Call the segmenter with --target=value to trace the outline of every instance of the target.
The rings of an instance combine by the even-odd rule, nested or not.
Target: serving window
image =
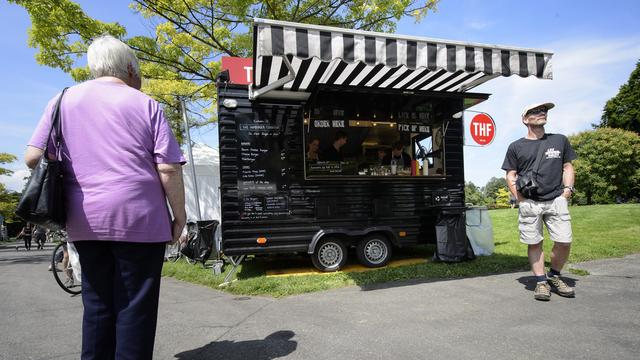
[[[366,94],[343,93],[337,94],[325,94],[306,110],[304,120],[305,150],[305,172],[307,178],[355,176],[370,177],[406,177],[410,176],[441,177],[445,175],[444,158],[444,121],[436,118],[432,103],[421,98],[407,96],[395,97]]]

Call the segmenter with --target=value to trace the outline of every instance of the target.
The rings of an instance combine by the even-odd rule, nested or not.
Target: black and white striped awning
[[[533,76],[543,79],[552,79],[551,52],[537,50],[388,34],[261,19],[254,19],[254,89],[260,89],[286,77],[289,72],[286,61],[290,62],[295,74],[291,81],[286,82],[279,90],[294,91],[311,91],[319,84],[432,91],[463,92],[497,76],[518,75],[524,77]]]

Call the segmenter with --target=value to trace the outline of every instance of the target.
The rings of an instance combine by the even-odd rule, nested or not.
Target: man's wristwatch
[[[571,193],[574,193],[575,192],[575,188],[572,186],[564,186],[564,189],[569,189]]]

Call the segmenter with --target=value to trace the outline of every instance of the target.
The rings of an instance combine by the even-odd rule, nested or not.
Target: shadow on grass
[[[263,276],[270,270],[281,271],[285,271],[298,270],[311,272],[311,275],[324,275],[313,266],[310,256],[306,254],[272,254],[265,256],[257,256],[254,258],[249,258],[244,261],[241,269],[237,272],[236,277],[239,280],[243,280]],[[394,249],[392,260],[423,258],[427,261],[433,254],[432,246],[417,246],[412,248]],[[348,258],[346,266],[358,264],[356,255],[354,249],[349,249]],[[391,269],[391,267],[385,267],[375,270],[373,269],[365,272],[377,271]],[[339,272],[345,274],[351,274],[346,272]]]
[[[182,352],[175,355],[175,358],[182,360],[214,360],[218,359],[233,360],[243,360],[247,359],[262,360],[268,360],[283,357],[292,353],[297,350],[297,341],[291,339],[296,335],[293,331],[287,330],[283,330],[274,332],[263,339],[242,341],[232,341],[226,340],[218,341],[214,341],[202,347],[195,349]]]
[[[352,273],[347,275],[364,291],[370,291],[446,280],[477,277],[500,274],[514,273],[525,271],[529,268],[527,256],[519,256],[499,254],[494,254],[488,257],[479,257],[473,260],[457,263],[447,263],[430,261],[425,263],[362,273]]]
[[[495,253],[490,256],[479,257],[474,260],[458,263],[432,262],[433,246],[422,246],[412,248],[396,249],[393,256],[394,260],[413,258],[425,259],[421,262],[416,264],[393,267],[385,267],[362,272],[349,272],[323,273],[315,272],[308,256],[300,255],[251,257],[241,265],[236,274],[236,280],[224,288],[225,291],[239,295],[281,297],[321,291],[357,285],[362,291],[371,291],[440,281],[479,277],[501,274],[509,274],[529,271],[528,259],[525,252],[521,255]],[[211,270],[185,264],[171,264],[168,271],[163,271],[163,275],[173,276],[182,280],[215,288],[222,282],[222,278],[230,271],[231,266],[227,265],[222,275],[211,276]],[[292,276],[277,277],[265,276],[269,270],[275,270],[280,272],[300,270],[302,272]],[[518,280],[514,275],[514,281],[519,281],[531,291],[533,284],[526,285],[531,276],[523,276]],[[573,278],[567,278],[567,283],[571,286],[577,281]],[[350,254],[349,259],[356,258]]]
[[[255,281],[259,278],[264,278],[269,287],[277,288],[277,281],[282,283],[289,282],[289,286],[304,288],[300,293],[326,290],[326,289],[353,285],[358,286],[364,291],[370,291],[437,281],[526,271],[529,267],[527,256],[521,256],[497,254],[487,257],[479,257],[475,260],[458,263],[445,263],[432,261],[434,246],[426,245],[400,249],[394,249],[393,260],[412,259],[425,259],[422,263],[392,267],[388,266],[382,268],[359,272],[341,272],[329,274],[312,273],[301,276],[294,276],[282,278],[270,279],[264,277],[267,271],[272,270],[313,269],[309,256],[292,256],[258,257],[245,262],[237,274],[237,279],[241,281]],[[350,263],[355,263],[355,254],[349,254]],[[294,295],[296,291],[292,293],[279,295]],[[337,286],[329,285],[331,283]]]

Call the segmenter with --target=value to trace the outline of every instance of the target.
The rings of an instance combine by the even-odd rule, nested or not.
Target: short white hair
[[[116,77],[124,81],[128,81],[128,66],[130,65],[135,74],[140,78],[138,60],[133,50],[127,45],[111,35],[104,35],[95,39],[90,45],[87,52],[88,65],[91,73],[94,78],[106,76],[111,76]]]

